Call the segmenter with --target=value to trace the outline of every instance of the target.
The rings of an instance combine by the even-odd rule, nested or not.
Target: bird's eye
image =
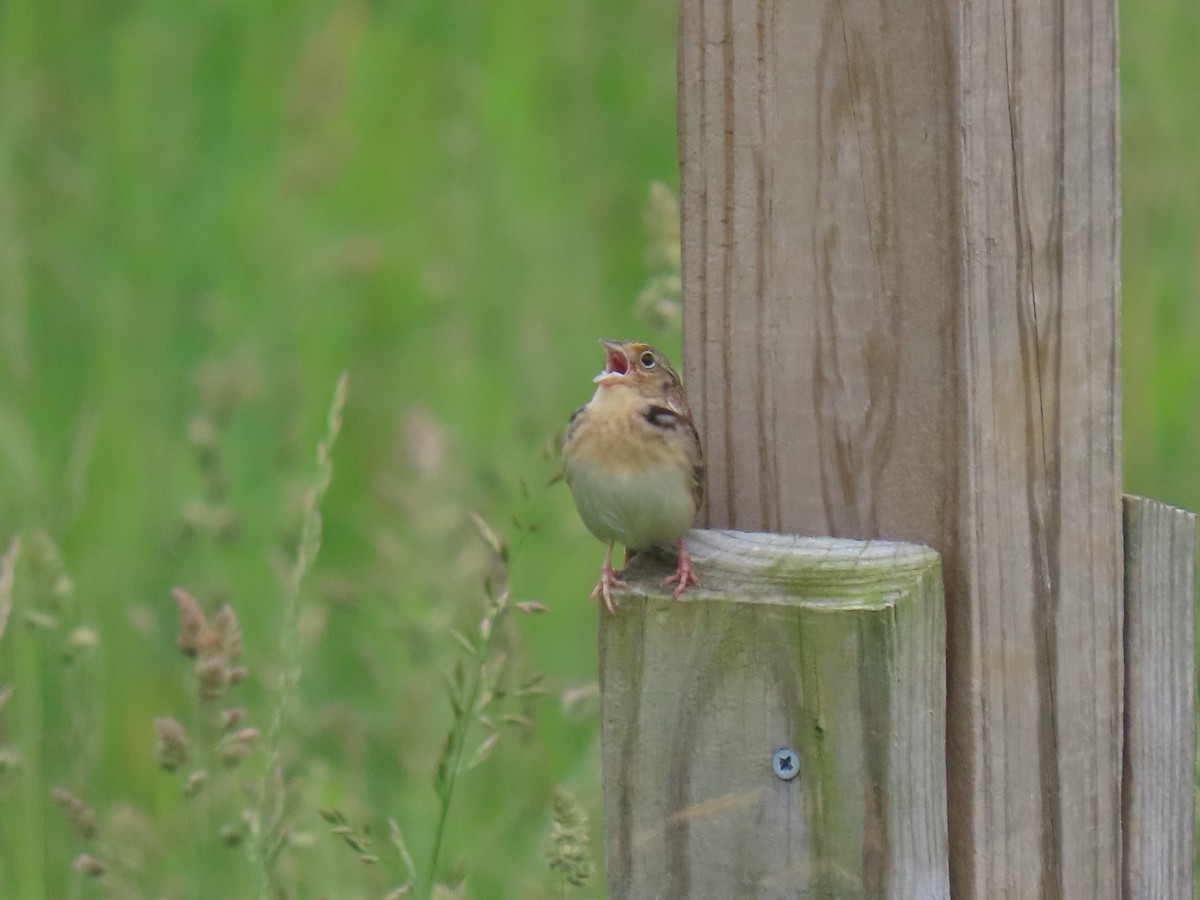
[[[655,360],[654,356],[651,352],[647,351],[641,355],[640,361],[643,367],[650,368],[655,365]]]

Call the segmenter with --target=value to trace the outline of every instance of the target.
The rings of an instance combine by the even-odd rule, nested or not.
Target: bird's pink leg
[[[591,594],[589,599],[593,601],[601,597],[609,614],[615,614],[616,610],[612,601],[611,592],[613,588],[624,588],[628,585],[618,578],[617,574],[612,565],[612,558],[614,543],[610,542],[608,546],[601,572],[601,577]]]
[[[699,586],[699,582],[694,573],[691,566],[690,556],[681,538],[678,542],[679,551],[678,562],[675,573],[664,580],[664,585],[677,584],[673,597],[678,598],[684,591],[689,583]]]

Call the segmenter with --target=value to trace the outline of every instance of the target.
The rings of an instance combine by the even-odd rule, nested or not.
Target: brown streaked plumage
[[[591,598],[601,597],[610,613],[614,612],[611,589],[624,586],[612,566],[612,553],[616,542],[633,551],[675,542],[680,553],[676,572],[665,583],[678,585],[673,595],[677,597],[691,584],[698,584],[682,539],[690,528],[703,496],[704,473],[701,446],[679,377],[660,351],[642,342],[605,340],[606,367],[595,379],[598,388],[590,402],[573,414],[565,434],[563,450],[564,472],[581,518],[590,531],[608,545],[600,577]]]

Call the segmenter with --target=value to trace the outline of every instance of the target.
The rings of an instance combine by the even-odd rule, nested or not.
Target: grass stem
[[[300,622],[300,594],[304,579],[320,550],[322,527],[320,505],[332,479],[332,449],[340,431],[347,394],[347,376],[344,372],[337,381],[332,402],[328,412],[326,434],[317,447],[317,475],[305,497],[304,510],[295,559],[284,586],[282,622],[280,628],[280,651],[283,663],[283,676],[276,697],[270,725],[264,745],[265,763],[250,846],[259,870],[259,899],[267,900],[276,882],[276,861],[286,839],[284,790],[280,761],[283,726],[295,701],[302,672]]]

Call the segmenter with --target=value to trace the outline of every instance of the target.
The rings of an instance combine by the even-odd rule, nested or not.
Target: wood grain
[[[1197,517],[1193,514],[1142,498],[1125,497],[1125,563],[1126,663],[1125,766],[1123,785],[1124,856],[1124,900],[1190,900],[1194,895],[1197,721],[1196,712],[1196,588]]]
[[[782,900],[799,897],[858,900],[949,900],[944,753],[944,621],[939,560],[934,552],[915,545],[694,530],[687,543],[703,588],[691,588],[676,601],[660,585],[672,564],[641,553],[627,573],[629,589],[618,594],[618,615],[601,614],[600,655],[606,851],[610,897],[614,900]],[[791,782],[772,773],[772,754],[783,745],[799,751],[801,775]]]
[[[947,591],[951,867],[956,900],[1118,898],[1120,891],[1122,586],[1117,339],[1119,215],[1113,0],[898,0],[683,0],[680,42],[680,141],[686,379],[711,472],[704,524],[715,527],[918,541],[943,555]]]

